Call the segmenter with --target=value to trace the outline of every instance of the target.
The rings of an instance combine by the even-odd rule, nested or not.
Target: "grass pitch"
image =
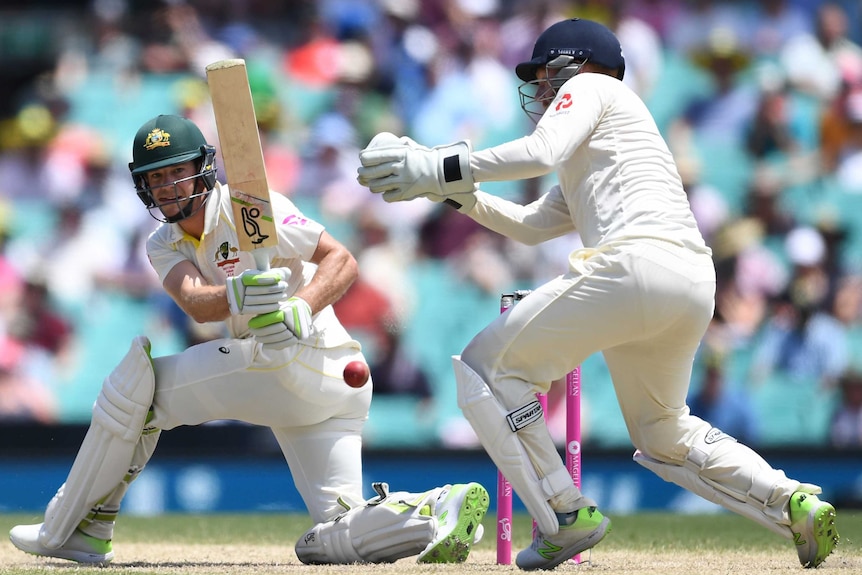
[[[496,565],[493,515],[485,518],[486,537],[476,545],[467,562],[461,565],[418,565],[412,557],[387,565],[333,566],[303,566],[293,553],[293,543],[311,525],[306,515],[266,514],[233,515],[173,515],[150,518],[122,517],[115,532],[115,561],[106,568],[83,567],[69,562],[31,556],[16,550],[4,536],[0,546],[0,575],[44,574],[109,575],[116,573],[135,575],[275,575],[322,573],[346,573],[368,575],[459,573],[520,573],[514,565]],[[641,514],[613,517],[613,531],[590,553],[581,556],[587,563],[560,565],[554,572],[637,575],[701,575],[743,573],[779,575],[804,573],[796,558],[792,543],[749,521],[731,514],[684,516],[668,514]],[[862,574],[862,512],[839,511],[838,526],[842,539],[838,548],[817,573]],[[517,516],[515,524],[515,550],[528,545],[531,527],[529,517]],[[41,521],[39,515],[0,515],[0,531],[5,534],[15,524]]]

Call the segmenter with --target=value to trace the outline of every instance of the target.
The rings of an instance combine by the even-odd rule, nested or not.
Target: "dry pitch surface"
[[[129,518],[122,529],[117,528],[116,561],[106,568],[89,568],[67,562],[35,557],[18,552],[5,538],[0,543],[0,575],[40,574],[109,575],[113,573],[135,575],[153,574],[166,575],[228,574],[251,575],[329,573],[373,574],[378,575],[440,573],[519,573],[515,566],[496,565],[493,538],[487,538],[475,547],[467,563],[460,565],[418,565],[412,557],[387,565],[305,566],[297,561],[291,544],[305,528],[305,519],[273,515],[250,515],[246,516],[172,517],[156,519]],[[753,574],[794,575],[862,574],[862,513],[839,514],[842,544],[817,572],[805,570],[797,563],[792,544],[736,516],[683,517],[670,515],[631,516],[616,518],[613,532],[592,552],[587,563],[560,565],[554,573],[701,575],[749,573]],[[6,532],[13,522],[21,522],[22,516],[0,516],[0,527]],[[529,523],[516,524],[521,533],[529,532]],[[526,544],[521,537],[516,537],[516,545]],[[485,522],[486,530],[494,524]]]

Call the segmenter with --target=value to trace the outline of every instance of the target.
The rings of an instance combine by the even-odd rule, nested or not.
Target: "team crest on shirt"
[[[239,261],[239,248],[232,246],[226,241],[220,244],[215,254],[214,263],[220,268],[229,276],[234,276],[234,268]]]
[[[572,107],[574,102],[571,92],[565,92],[558,94],[552,106],[548,111],[548,116],[554,116],[569,113]]]
[[[559,112],[559,111],[570,108],[572,106],[573,102],[571,93],[567,92],[559,96],[557,103],[555,106],[555,111]]]

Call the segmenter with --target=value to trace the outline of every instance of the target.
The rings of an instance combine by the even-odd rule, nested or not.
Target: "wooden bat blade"
[[[261,249],[274,247],[277,243],[277,234],[273,217],[261,144],[245,62],[242,58],[217,61],[205,67],[226,174],[239,241],[239,250],[253,252],[259,269],[269,269],[260,265]]]

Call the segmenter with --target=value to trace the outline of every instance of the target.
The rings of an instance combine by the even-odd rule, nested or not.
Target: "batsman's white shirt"
[[[206,205],[204,234],[200,240],[187,235],[179,225],[163,224],[152,233],[147,243],[147,254],[161,282],[177,263],[184,260],[192,261],[210,285],[223,285],[228,277],[236,275],[247,269],[255,269],[254,258],[248,252],[240,252],[228,187],[217,184]],[[281,194],[271,193],[273,215],[278,235],[278,243],[271,261],[271,267],[286,267],[292,271],[287,292],[290,296],[311,279],[316,267],[309,262],[317,247],[320,236],[324,229],[322,225],[305,217],[291,201]],[[313,336],[302,343],[316,347],[337,347],[353,341],[338,321],[330,306],[315,315]],[[239,338],[248,336],[248,323],[252,315],[230,317],[226,322],[231,336]]]
[[[362,499],[361,434],[371,401],[372,381],[357,390],[346,385],[342,378],[343,367],[352,360],[364,360],[359,343],[351,338],[336,317],[330,306],[314,316],[312,337],[283,350],[269,351],[248,336],[247,323],[250,316],[231,318],[226,322],[232,336],[194,346],[178,354],[153,358],[156,380],[152,425],[163,430],[215,420],[236,420],[271,428],[290,467],[296,486],[316,523],[330,519],[344,510],[337,502],[339,495]],[[187,236],[177,224],[163,224],[153,232],[146,243],[149,259],[162,280],[179,261],[191,260],[210,284],[224,284],[226,277],[256,266],[250,254],[240,252],[227,187],[217,185],[206,204],[205,231],[200,239]],[[275,192],[272,196],[273,215],[280,241],[270,265],[292,269],[288,292],[292,293],[309,280],[317,267],[308,262],[316,250],[323,226],[305,217],[289,199]]]

